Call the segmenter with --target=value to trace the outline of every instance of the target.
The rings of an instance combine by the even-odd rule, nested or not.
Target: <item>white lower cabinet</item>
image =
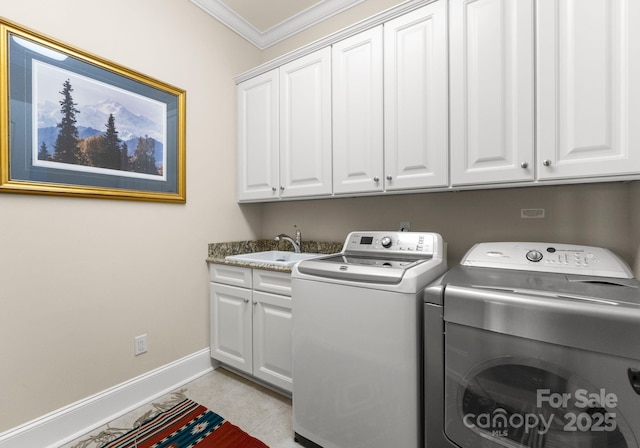
[[[292,322],[291,297],[284,296],[257,291],[253,291],[254,306],[253,319],[253,374],[258,378],[288,391],[292,391]]]
[[[291,277],[289,273],[271,271],[223,265],[210,264],[211,279],[210,290],[210,338],[211,356],[220,362],[287,391],[292,391],[292,349],[291,336],[292,332]]]
[[[210,292],[211,312],[210,332],[211,344],[211,356],[220,361],[244,372],[252,373],[253,369],[252,356],[252,309],[251,305],[252,293],[250,289],[240,288],[211,282]]]

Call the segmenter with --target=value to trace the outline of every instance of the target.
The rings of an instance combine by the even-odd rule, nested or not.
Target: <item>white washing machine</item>
[[[443,238],[437,233],[364,231],[349,233],[341,254],[301,261],[292,270],[293,331],[293,407],[295,440],[306,447],[341,448],[414,448],[420,446],[422,435],[421,385],[422,295],[423,288],[447,270]]]
[[[425,290],[425,447],[432,448],[638,448],[640,439],[640,284],[623,261],[606,249],[579,245],[513,242],[477,244],[467,253],[462,262]]]

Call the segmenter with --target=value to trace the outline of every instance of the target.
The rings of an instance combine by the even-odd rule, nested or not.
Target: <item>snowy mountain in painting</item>
[[[80,108],[80,113],[78,117],[78,124],[84,127],[89,127],[97,129],[104,129],[110,114],[114,115],[116,128],[118,130],[120,138],[125,141],[135,137],[141,137],[148,136],[162,142],[162,123],[155,123],[144,115],[137,115],[131,112],[119,103],[109,100],[104,100],[94,105],[90,105]]]
[[[119,103],[111,100],[104,100],[92,105],[78,106],[79,112],[76,116],[78,128],[91,128],[104,132],[110,114],[114,114],[116,129],[121,140],[126,141],[146,136],[153,137],[157,142],[162,142],[162,123],[157,123],[145,116],[132,113]],[[38,104],[38,129],[54,127],[61,121],[60,105],[47,101]]]
[[[50,127],[55,127],[61,118],[60,105],[54,103],[49,101],[38,103],[38,129]]]

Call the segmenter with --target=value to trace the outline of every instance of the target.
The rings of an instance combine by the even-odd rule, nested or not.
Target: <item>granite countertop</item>
[[[216,243],[210,243],[208,246],[208,256],[206,261],[210,263],[223,264],[277,271],[284,272],[291,272],[291,266],[283,266],[268,263],[224,260],[226,256],[265,251],[276,250],[292,251],[293,248],[289,242],[283,241],[278,242],[274,240],[252,240],[250,241],[243,241]],[[308,253],[331,254],[341,252],[344,243],[307,241],[302,241],[301,246],[301,252]]]

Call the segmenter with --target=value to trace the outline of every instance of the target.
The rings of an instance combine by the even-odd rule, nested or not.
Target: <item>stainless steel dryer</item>
[[[471,248],[461,263],[425,290],[425,398],[425,446],[429,448],[492,448],[496,447],[567,448],[638,448],[640,437],[640,284],[623,261],[606,249],[576,245],[537,243],[481,243]]]

